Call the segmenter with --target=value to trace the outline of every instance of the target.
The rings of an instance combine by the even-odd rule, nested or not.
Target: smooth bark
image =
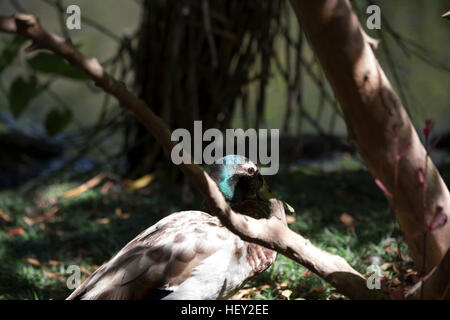
[[[435,216],[441,213],[450,214],[450,196],[447,187],[430,159],[427,166],[427,186],[425,211],[423,207],[422,187],[417,177],[417,171],[421,168],[425,169],[426,152],[405,110],[378,62],[373,51],[376,44],[363,30],[348,0],[290,0],[298,19],[318,58],[343,112],[348,131],[349,139],[353,141],[366,166],[374,178],[379,179],[395,197],[395,201],[389,199],[392,207],[395,203],[395,214],[400,225],[412,256],[418,270],[422,270],[424,247],[423,236],[411,236],[423,233]],[[429,271],[440,262],[450,246],[450,223],[442,228],[428,233],[426,241],[426,255],[425,270]],[[399,150],[411,143],[409,150],[399,163],[398,178],[398,187],[395,191],[395,158],[400,151],[396,150],[394,140],[394,126],[398,127],[398,142]]]

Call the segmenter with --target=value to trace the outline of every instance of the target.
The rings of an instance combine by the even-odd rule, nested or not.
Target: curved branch
[[[256,219],[236,213],[228,205],[218,187],[208,174],[195,164],[181,164],[179,167],[206,199],[207,204],[210,209],[222,222],[229,229],[247,241],[254,242],[277,251],[301,264],[334,286],[341,293],[352,299],[372,299],[381,297],[379,292],[368,289],[364,277],[356,271],[341,257],[326,252],[314,246],[310,242],[288,228],[281,217],[285,213],[281,201],[271,199],[271,217],[267,219]],[[95,85],[116,98],[122,106],[133,113],[136,117],[149,131],[163,148],[166,154],[170,159],[170,153],[175,144],[171,139],[171,132],[161,118],[155,115],[146,104],[127,89],[124,83],[117,81],[106,72],[95,58],[89,59],[80,53],[70,42],[43,29],[34,16],[19,14],[10,17],[0,16],[0,32],[18,34],[31,39],[32,43],[28,51],[43,49],[49,50],[65,59],[71,64],[85,73],[94,81]]]

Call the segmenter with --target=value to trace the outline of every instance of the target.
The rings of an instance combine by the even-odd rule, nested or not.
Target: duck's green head
[[[236,155],[228,155],[216,161],[210,168],[209,173],[210,175],[216,183],[228,202],[232,204],[236,204],[246,200],[256,199],[264,201],[267,201],[272,198],[276,198],[272,193],[256,165],[244,156]],[[294,212],[292,208],[287,203],[283,202],[286,210],[292,213]]]
[[[258,194],[264,184],[264,180],[257,166],[251,160],[239,155],[228,155],[216,161],[210,168],[210,174],[217,184],[228,202],[233,203],[237,203],[247,199],[254,199],[258,198]]]

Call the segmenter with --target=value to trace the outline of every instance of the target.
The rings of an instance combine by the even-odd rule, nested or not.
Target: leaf
[[[44,272],[44,273],[47,277],[52,278],[61,276],[65,276],[64,275],[63,273],[52,273],[45,271]]]
[[[87,274],[87,275],[91,275],[93,273],[84,267],[81,267],[80,270],[81,272]]]
[[[32,58],[27,61],[30,67],[37,71],[45,74],[49,74],[61,76],[75,80],[79,80],[83,81],[89,79],[87,75],[70,65],[62,58],[56,55],[50,53],[44,52],[40,52]]]
[[[110,223],[110,219],[108,218],[100,218],[102,219],[98,219],[95,221],[99,224],[108,224]]]
[[[287,203],[283,201],[283,203],[285,210],[287,210],[289,213],[294,214],[295,214],[295,209]]]
[[[353,217],[347,213],[346,214],[345,212],[340,215],[340,220],[342,224],[346,227],[348,231],[352,231],[355,229],[355,225],[356,221],[354,217]]]
[[[143,188],[147,186],[154,180],[155,176],[152,174],[147,174],[138,179],[133,181],[129,181],[125,182],[125,191],[129,193]]]
[[[288,290],[283,290],[281,293],[282,296],[284,297],[288,300],[290,300],[290,296],[292,295],[292,291],[287,289]]]
[[[12,218],[10,216],[0,209],[0,218],[7,222],[11,222],[12,220]]]
[[[13,62],[15,58],[16,58],[21,47],[27,40],[27,39],[21,36],[16,36],[11,39],[5,43],[4,48],[0,55],[0,73]]]
[[[127,219],[131,217],[131,214],[129,213],[124,213],[122,209],[118,207],[118,208],[115,209],[115,215],[123,219]]]
[[[102,195],[106,195],[110,189],[114,186],[113,182],[109,181],[108,181],[102,186],[101,191],[101,193]]]
[[[39,215],[33,218],[24,217],[23,220],[28,226],[31,226],[37,223],[40,223],[50,221],[54,221],[55,214],[59,211],[61,207],[59,206],[55,206],[50,209],[50,210],[46,212],[42,215]]]
[[[30,258],[26,258],[26,261],[30,264],[36,267],[41,267],[41,264],[37,259],[29,257]]]
[[[73,189],[67,191],[63,193],[62,198],[65,199],[69,198],[76,197],[89,190],[97,186],[105,178],[105,174],[98,174],[98,175],[92,178],[83,184]]]
[[[9,98],[10,110],[14,117],[16,118],[20,116],[26,108],[32,99],[42,92],[45,88],[45,86],[39,86],[38,83],[37,78],[33,76],[26,80],[22,77],[19,77],[15,79],[10,88],[9,94]]]
[[[10,236],[21,235],[25,233],[23,232],[25,232],[23,228],[15,228],[17,229],[12,229],[8,231],[8,235]]]
[[[62,263],[60,261],[56,260],[49,260],[48,263],[49,265],[54,266],[58,266]]]
[[[431,231],[434,230],[441,228],[447,223],[448,219],[447,215],[443,213],[441,213],[435,217],[429,225],[428,229]]]
[[[381,266],[381,268],[384,272],[385,271],[392,267],[392,263],[385,262],[387,263],[383,263]]]
[[[72,120],[73,116],[71,111],[66,109],[62,110],[55,108],[48,112],[44,124],[47,131],[50,136],[53,136],[60,132],[68,126]]]

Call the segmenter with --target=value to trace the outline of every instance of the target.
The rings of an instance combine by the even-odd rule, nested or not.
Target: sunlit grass
[[[64,299],[72,292],[66,287],[67,267],[73,264],[82,267],[83,280],[98,266],[107,260],[137,234],[164,216],[174,211],[195,208],[204,210],[203,204],[185,205],[181,202],[180,187],[170,188],[157,179],[149,188],[147,194],[120,192],[120,188],[113,188],[105,195],[100,187],[91,189],[76,197],[65,199],[59,199],[62,193],[84,182],[80,181],[67,184],[42,187],[36,195],[26,196],[10,190],[0,193],[0,209],[11,218],[9,222],[0,218],[0,299]],[[391,278],[396,274],[390,265],[397,259],[393,219],[382,192],[377,188],[368,172],[354,169],[340,172],[321,173],[316,170],[297,170],[288,174],[269,177],[269,183],[275,192],[296,209],[295,221],[289,227],[312,241],[314,245],[344,258],[358,271],[365,275],[367,267],[375,261],[385,267],[383,274]],[[276,262],[264,273],[244,286],[241,298],[250,299],[338,299],[343,298],[327,283],[290,259],[278,255]],[[31,225],[29,221],[46,214],[57,205],[59,209],[52,218]],[[344,225],[340,219],[343,212],[356,219],[352,228]],[[22,233],[11,235],[11,231],[23,229]],[[35,259],[40,265],[31,264],[29,258]],[[448,177],[448,171],[443,170],[444,179]],[[407,252],[406,244],[402,244],[402,251]]]

